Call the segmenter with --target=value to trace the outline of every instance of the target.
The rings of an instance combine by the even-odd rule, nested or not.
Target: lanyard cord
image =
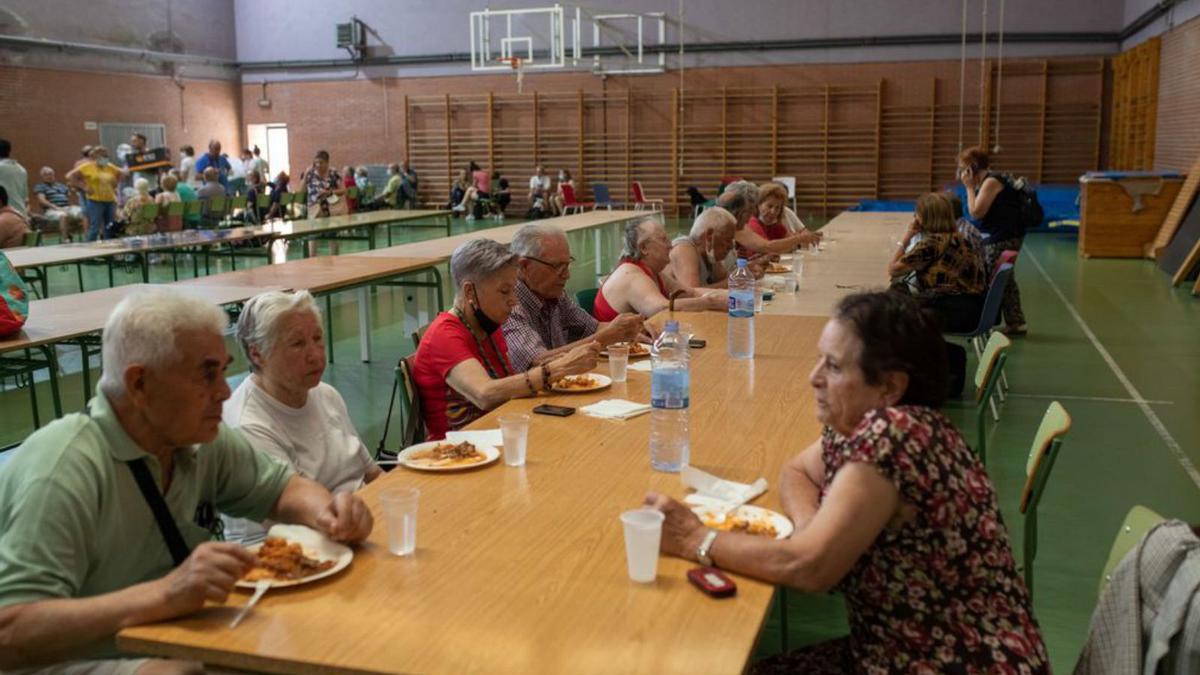
[[[480,351],[485,368],[492,379],[500,379],[511,375],[505,362],[491,335],[487,336],[487,340],[492,349],[492,351],[500,365],[503,374],[497,374],[493,368],[481,339],[474,329],[470,326],[462,312],[458,307],[454,307],[451,311],[467,329],[476,343]]]

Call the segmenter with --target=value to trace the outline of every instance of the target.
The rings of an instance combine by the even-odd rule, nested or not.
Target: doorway
[[[288,135],[286,123],[269,123],[267,124],[252,124],[247,127],[247,135],[251,148],[257,146],[260,150],[262,158],[266,160],[271,179],[282,171],[290,174],[290,161],[288,147]]]

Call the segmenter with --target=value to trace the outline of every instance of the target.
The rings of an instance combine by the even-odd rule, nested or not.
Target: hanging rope
[[[995,141],[991,152],[996,153],[1001,152],[1000,137],[1000,128],[1002,105],[1003,57],[1005,0],[1000,0],[1000,13],[999,17],[997,71],[996,100],[996,119],[994,127],[994,131]]]
[[[986,106],[986,92],[987,84],[986,61],[987,19],[987,0],[982,0],[982,22],[980,48],[980,86],[979,109],[979,145],[986,144],[985,112]]]
[[[967,35],[966,31],[967,17],[967,0],[962,0],[962,21],[960,55],[959,105],[958,126],[958,151],[961,153],[963,149],[965,106],[965,74],[966,52],[966,43]]]

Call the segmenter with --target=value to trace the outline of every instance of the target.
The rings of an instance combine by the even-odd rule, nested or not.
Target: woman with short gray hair
[[[290,464],[297,473],[323,485],[333,493],[354,491],[382,474],[356,432],[345,402],[336,389],[321,380],[326,365],[324,332],[320,312],[311,294],[306,291],[291,293],[272,291],[257,295],[247,302],[237,323],[236,338],[248,362],[251,373],[237,388],[224,406],[223,419],[227,425],[238,428],[255,448]],[[246,535],[258,528],[246,525]]]
[[[508,247],[488,239],[474,239],[462,245],[451,255],[450,270],[458,286],[452,309],[440,314],[427,329],[413,360],[413,378],[419,392],[428,437],[432,440],[441,440],[447,431],[459,429],[512,398],[537,394],[557,378],[589,371],[595,366],[600,345],[593,343],[582,345],[555,359],[522,372],[513,368],[501,327],[517,302],[514,292],[518,274],[518,256]]]

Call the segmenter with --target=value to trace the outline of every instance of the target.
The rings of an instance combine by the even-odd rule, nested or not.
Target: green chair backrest
[[[208,204],[207,211],[210,213],[224,213],[227,201],[225,196],[215,195],[208,199]]]
[[[579,290],[576,294],[576,298],[579,305],[589,314],[593,313],[595,299],[600,289],[597,288]]]
[[[189,216],[199,216],[202,212],[203,206],[203,202],[196,200],[185,202],[185,214]]]
[[[146,221],[152,220],[158,217],[160,210],[160,205],[154,201],[141,206],[138,211],[138,215],[141,220]]]
[[[264,209],[269,208],[270,204],[270,194],[265,192],[258,195],[256,200],[256,204],[259,209]]]
[[[167,202],[166,216],[171,217],[176,217],[184,215],[186,203],[180,201]]]
[[[1037,430],[1027,459],[1026,470],[1026,480],[1020,503],[1020,510],[1023,514],[1031,508],[1036,509],[1037,503],[1040,499],[1057,454],[1058,447],[1063,436],[1070,430],[1072,418],[1058,401],[1053,401],[1049,406]]]
[[[1166,520],[1163,516],[1141,505],[1135,505],[1127,514],[1113,542],[1109,556],[1103,570],[1099,586],[1099,592],[1103,592],[1104,588],[1110,580],[1112,572],[1120,562],[1138,543],[1146,533],[1156,525]]]
[[[363,195],[363,199],[369,200],[373,198],[375,194],[375,184],[369,184],[364,188]]]
[[[244,210],[247,205],[247,195],[238,195],[230,198],[230,208],[236,210]]]
[[[351,199],[357,199],[360,190],[356,187],[351,187],[347,189],[347,197]]]
[[[1002,333],[997,331],[992,333],[980,358],[974,379],[974,384],[976,391],[976,403],[982,402],[985,392],[992,378],[997,377],[999,373],[997,366],[1001,356],[1012,344],[1010,339]]]
[[[26,247],[34,247],[39,246],[41,242],[42,234],[40,230],[31,230],[24,234],[22,245]]]
[[[401,408],[402,436],[400,440],[400,447],[405,448],[424,441],[426,434],[420,398],[415,381],[412,376],[411,356],[402,359],[396,369],[397,387],[397,394]]]

